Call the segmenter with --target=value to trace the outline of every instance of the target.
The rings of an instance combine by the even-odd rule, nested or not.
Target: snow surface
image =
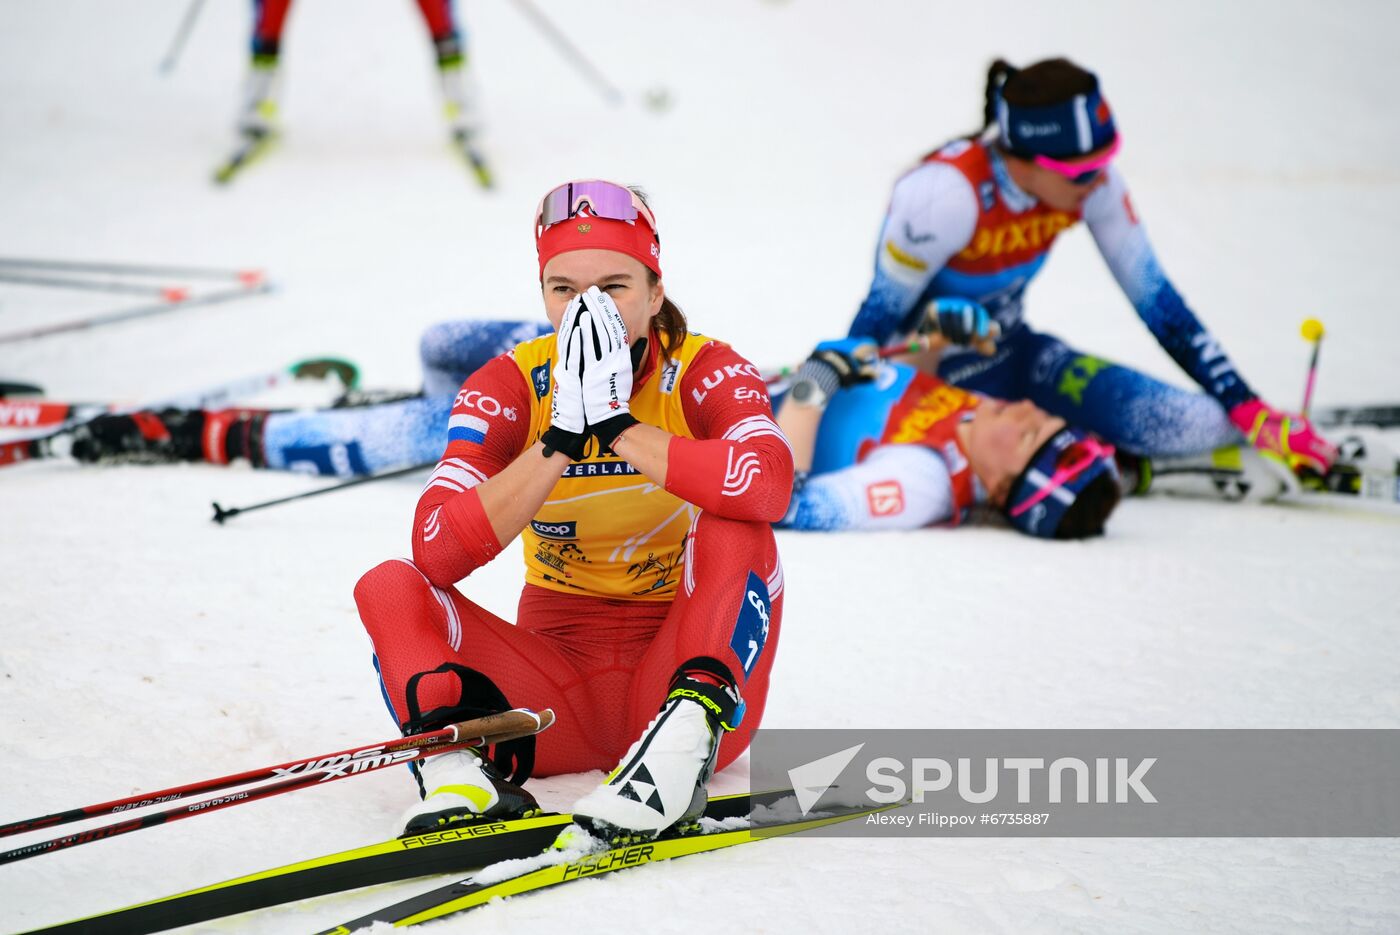
[[[1121,163],[1168,271],[1262,394],[1295,406],[1307,357],[1297,322],[1316,314],[1327,323],[1319,403],[1397,398],[1400,331],[1391,277],[1400,208],[1400,129],[1395,102],[1400,6],[1377,2],[1001,3],[989,8],[949,2],[660,4],[620,0],[548,8],[630,98],[610,109],[506,2],[467,4],[501,186],[482,194],[447,153],[421,28],[411,3],[300,0],[288,29],[285,144],[228,191],[207,184],[226,143],[243,62],[246,3],[209,3],[174,76],[155,75],[185,0],[10,2],[0,6],[0,254],[265,267],[282,288],[273,296],[0,348],[0,377],[41,382],[57,397],[142,400],[324,353],[356,358],[371,386],[414,386],[417,337],[426,324],[459,316],[531,316],[539,309],[528,216],[541,192],[563,178],[598,175],[647,184],[662,222],[669,288],[701,330],[729,338],[758,363],[785,362],[844,327],[862,295],[890,182],[918,154],[978,122],[984,67],[995,53],[1020,61],[1065,51],[1100,71],[1126,137]],[[864,536],[780,535],[789,589],[767,725],[793,727],[1400,727],[1400,527],[1393,519],[1151,498],[1124,505],[1103,542],[1051,546],[991,528]],[[312,487],[305,478],[201,466],[97,469],[47,462],[5,469],[0,485],[4,580],[0,593],[0,819],[12,819],[354,745],[391,735],[350,593],[359,573],[404,550],[418,479],[389,482],[211,525],[209,501],[243,504]],[[1393,840],[878,840],[780,840],[579,884],[441,923],[436,931],[744,931],[748,932],[1400,931],[1400,849]],[[30,928],[385,837],[413,791],[396,769],[0,868],[0,929]],[[1082,346],[1184,382],[1117,292],[1085,233],[1072,233],[1031,293],[1029,320]],[[427,882],[323,899],[195,927],[200,932],[307,932],[428,886]],[[0,331],[117,307],[116,301],[0,286]],[[510,555],[467,582],[472,598],[511,615],[521,572]],[[598,777],[538,781],[542,802],[563,809]],[[715,781],[719,792],[744,788],[743,761]],[[668,90],[671,110],[646,110],[643,94]]]

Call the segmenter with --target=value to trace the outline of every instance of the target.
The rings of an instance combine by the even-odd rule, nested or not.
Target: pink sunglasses
[[[1103,154],[1091,161],[1083,161],[1075,163],[1066,163],[1047,156],[1037,155],[1032,158],[1036,165],[1056,173],[1076,185],[1085,185],[1095,181],[1120,150],[1121,136],[1115,136],[1114,140]]]

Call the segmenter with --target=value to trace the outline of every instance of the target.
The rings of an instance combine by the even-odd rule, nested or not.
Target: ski
[[[182,302],[189,297],[189,289],[182,286],[162,286],[124,282],[113,279],[100,279],[33,275],[28,273],[12,273],[0,267],[0,283],[81,291],[89,291],[155,297],[174,303]]]
[[[1340,501],[1355,499],[1390,505],[1400,504],[1400,458],[1376,442],[1368,446],[1366,441],[1358,437],[1350,437],[1343,440],[1339,447],[1340,455],[1324,477],[1304,483],[1305,492],[1325,505],[1330,498]]]
[[[494,186],[494,175],[484,155],[474,142],[470,134],[462,132],[455,132],[452,137],[452,143],[454,148],[465,162],[480,186],[484,189],[491,190]]]
[[[82,421],[111,410],[112,407],[100,404],[70,403],[39,399],[10,399],[0,395],[0,430],[31,430],[52,428],[71,422]]]
[[[462,872],[502,861],[536,855],[549,846],[572,819],[570,815],[548,814],[536,817],[451,826],[440,831],[386,841],[291,864],[26,933],[105,935],[152,933],[299,900],[418,877]],[[705,815],[719,821],[749,814],[750,796],[746,793],[710,798]]]
[[[1381,428],[1389,428],[1400,427],[1400,404],[1373,404],[1360,406],[1340,407],[1324,407],[1313,410],[1311,420],[1323,428],[1356,425],[1374,426]]]
[[[129,277],[173,277],[235,280],[245,283],[256,283],[264,278],[261,270],[200,267],[169,264],[144,264],[109,261],[80,261],[42,258],[0,257],[0,271],[10,270],[55,272],[66,274],[106,274]]]
[[[277,138],[275,133],[267,132],[255,134],[245,134],[234,148],[216,168],[213,178],[217,184],[225,185],[231,182],[237,174],[260,159],[271,149]]]
[[[605,844],[594,850],[547,851],[530,859],[486,868],[472,876],[388,906],[324,931],[317,935],[345,935],[382,923],[404,928],[476,908],[495,899],[532,893],[568,882],[658,862],[797,833],[862,817],[896,805],[857,808],[834,813],[817,813],[810,816],[751,828],[746,817],[727,820],[702,820],[701,832],[663,837],[653,841],[608,848]]]
[[[60,456],[67,452],[56,448],[54,444],[64,432],[60,432],[55,435],[0,442],[0,467],[27,461]]]
[[[0,399],[0,429],[47,429],[45,434],[0,442],[0,466],[65,455],[67,437],[78,424],[105,412],[124,412],[165,409],[209,409],[218,408],[299,380],[336,378],[347,391],[358,386],[358,367],[343,358],[325,357],[300,360],[284,368],[239,378],[133,407],[96,403],[71,403],[37,400],[18,400]]]

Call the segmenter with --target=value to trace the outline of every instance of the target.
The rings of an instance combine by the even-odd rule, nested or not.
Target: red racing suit
[[[385,694],[402,724],[406,716],[407,679],[450,660],[484,673],[514,706],[553,707],[559,720],[538,742],[536,775],[611,768],[659,709],[677,668],[696,657],[717,660],[732,672],[746,705],[744,720],[720,745],[721,768],[741,753],[762,716],[781,620],[783,577],[770,524],[783,515],[792,489],[792,452],[773,420],[767,388],[758,370],[724,343],[691,334],[661,362],[656,334],[634,380],[631,413],[671,433],[664,489],[594,440],[585,458],[572,463],[522,535],[527,579],[513,626],[468,599],[453,586],[502,550],[475,488],[531,449],[549,424],[552,367],[558,363],[554,335],[549,333],[494,359],[468,378],[453,404],[447,449],[418,501],[412,535],[414,559],[384,562],[357,584],[356,602],[373,643]],[[444,675],[423,678],[418,689],[421,710],[454,703],[455,682]]]

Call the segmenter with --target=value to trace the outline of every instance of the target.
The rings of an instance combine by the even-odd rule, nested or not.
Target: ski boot
[[[487,757],[484,750],[474,747],[443,753],[417,760],[413,768],[422,800],[405,811],[401,821],[403,838],[433,831],[455,824],[470,824],[486,819],[522,818],[537,815],[542,811],[532,794],[518,784],[526,781],[534,759],[534,736],[495,746],[498,760],[515,764],[509,779]],[[409,719],[401,726],[405,736],[427,733],[461,721],[509,709],[511,705],[492,681],[481,673],[450,661],[431,671],[417,673],[408,680],[405,690]],[[417,689],[423,677],[446,674],[457,678],[461,692],[457,704],[422,712]]]
[[[439,754],[419,761],[416,770],[422,800],[406,810],[402,817],[402,837],[414,836],[441,829],[452,824],[476,822],[484,818],[521,818],[539,814],[541,810],[532,794],[504,778],[476,747]]]
[[[161,464],[204,461],[223,465],[236,458],[248,459],[255,468],[264,466],[261,437],[267,410],[244,409],[210,410],[169,408],[156,411],[141,411],[125,414],[103,414],[73,429],[70,453],[80,462],[102,464]]]
[[[276,133],[278,109],[276,97],[280,85],[278,65],[278,57],[274,55],[255,55],[244,83],[243,98],[236,126],[239,136],[248,141],[255,141],[270,137]]]
[[[574,823],[579,830],[565,829],[554,847],[564,849],[580,845],[580,833],[615,847],[652,840],[665,833],[669,835],[696,833],[707,802],[707,786],[714,769],[721,733],[736,727],[744,709],[727,668],[711,660],[696,659],[680,668],[661,710],[604,783],[583,797],[574,808]]]
[[[454,38],[438,41],[438,65],[440,88],[444,104],[444,113],[448,124],[452,147],[464,161],[482,188],[491,189],[494,184],[494,177],[481,145],[483,134],[483,124],[478,103],[478,95],[473,74],[468,71],[465,59]]]
[[[1184,496],[1216,497],[1231,501],[1271,501],[1299,489],[1297,478],[1280,460],[1263,456],[1251,447],[1233,445],[1198,455],[1148,458],[1127,456],[1119,460],[1123,472],[1125,492],[1136,495],[1158,492]]]
[[[73,430],[70,452],[79,462],[104,464],[135,463],[155,464],[203,460],[202,439],[206,414],[201,410],[166,409],[158,411],[143,411],[126,414],[104,414],[80,425]]]

